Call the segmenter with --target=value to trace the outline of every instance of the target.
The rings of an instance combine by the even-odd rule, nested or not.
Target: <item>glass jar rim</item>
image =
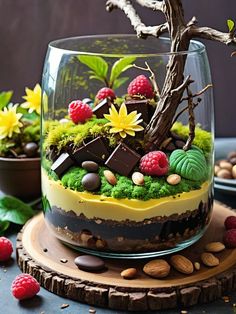
[[[195,40],[191,40],[190,43],[189,50],[187,51],[170,52],[170,51],[163,52],[149,53],[108,53],[98,52],[80,51],[72,49],[60,47],[62,44],[66,45],[69,41],[84,40],[106,39],[109,37],[116,39],[123,39],[127,38],[128,39],[133,38],[139,40],[135,34],[103,34],[101,35],[94,35],[78,36],[58,39],[53,41],[49,42],[48,47],[52,49],[56,49],[60,51],[63,51],[68,54],[94,55],[98,56],[113,57],[121,57],[128,56],[143,57],[141,56],[150,57],[160,56],[183,55],[188,55],[197,54],[201,53],[205,51],[205,46],[202,42]],[[170,43],[170,38],[166,37],[161,37],[157,38],[151,37],[154,39],[162,41],[166,43]]]

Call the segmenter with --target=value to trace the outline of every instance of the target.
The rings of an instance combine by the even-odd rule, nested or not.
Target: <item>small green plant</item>
[[[109,66],[107,62],[101,57],[97,56],[84,55],[80,55],[77,57],[80,62],[84,64],[92,70],[89,71],[90,75],[89,79],[95,79],[100,81],[104,83],[107,87],[115,89],[118,88],[126,82],[130,78],[125,76],[121,77],[119,76],[134,65],[131,64],[136,60],[136,57],[129,56],[125,57],[119,59],[114,63],[109,72]]]

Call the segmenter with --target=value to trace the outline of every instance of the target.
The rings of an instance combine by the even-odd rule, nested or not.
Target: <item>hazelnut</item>
[[[232,168],[232,164],[230,162],[223,160],[219,163],[220,168],[229,170],[230,172]]]
[[[236,165],[234,165],[232,169],[232,175],[235,180],[236,178]]]
[[[230,171],[226,169],[220,169],[217,174],[217,177],[225,179],[230,179],[232,178],[231,171]]]
[[[142,173],[138,172],[134,172],[132,175],[132,180],[135,185],[143,185],[144,183],[144,175]]]

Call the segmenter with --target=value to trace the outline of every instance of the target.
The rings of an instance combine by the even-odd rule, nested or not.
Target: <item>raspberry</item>
[[[140,95],[145,96],[145,97],[150,99],[154,97],[153,89],[152,85],[146,76],[142,75],[139,75],[132,81],[130,83],[127,90],[128,94],[132,96],[136,95]]]
[[[139,167],[141,172],[146,174],[149,175],[153,175],[160,176],[165,175],[168,171],[169,165],[168,160],[166,154],[161,151],[152,151],[145,155],[141,158],[140,165]]]
[[[229,229],[231,230],[227,230],[224,235],[223,241],[226,246],[226,247],[231,248],[236,248],[236,229]]]
[[[101,88],[98,92],[95,98],[99,100],[102,100],[106,98],[111,98],[109,99],[114,100],[116,97],[114,91],[112,89],[105,87],[103,88]]]
[[[4,237],[0,237],[0,262],[9,260],[13,251],[13,247],[12,242],[8,239]]]
[[[89,105],[84,103],[80,100],[73,100],[69,105],[68,112],[71,119],[75,124],[78,124],[79,122],[83,123],[84,122],[88,119],[92,117],[93,113],[92,110]]]
[[[23,274],[25,273],[18,275],[12,283],[11,290],[14,297],[20,300],[31,298],[36,295],[39,291],[40,290],[40,286],[38,282],[37,282],[35,278],[28,274]]]
[[[228,216],[225,221],[224,223],[226,230],[232,229],[236,229],[236,216]]]

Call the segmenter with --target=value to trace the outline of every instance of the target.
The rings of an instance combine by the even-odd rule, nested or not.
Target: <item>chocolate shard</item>
[[[120,174],[126,176],[128,176],[130,173],[134,168],[140,159],[142,157],[123,143],[120,143],[115,149],[105,163],[106,166]]]
[[[98,137],[94,139],[85,144],[73,153],[72,157],[76,160],[77,163],[80,164],[85,161],[93,161],[98,163],[103,164],[105,161],[109,156],[109,152],[106,144],[102,137]]]
[[[55,172],[59,177],[67,170],[72,166],[74,165],[74,161],[71,158],[68,153],[62,153],[55,161],[52,165],[51,168],[51,170]]]
[[[98,118],[104,118],[104,114],[108,114],[109,112],[109,108],[110,108],[112,103],[110,99],[109,98],[105,98],[105,99],[98,103],[93,110],[93,112],[96,116]]]
[[[129,113],[133,111],[137,111],[139,113],[141,113],[141,117],[145,123],[148,123],[149,121],[149,112],[148,114],[149,101],[146,99],[135,99],[131,100],[125,101],[125,104],[127,108],[128,113]]]

